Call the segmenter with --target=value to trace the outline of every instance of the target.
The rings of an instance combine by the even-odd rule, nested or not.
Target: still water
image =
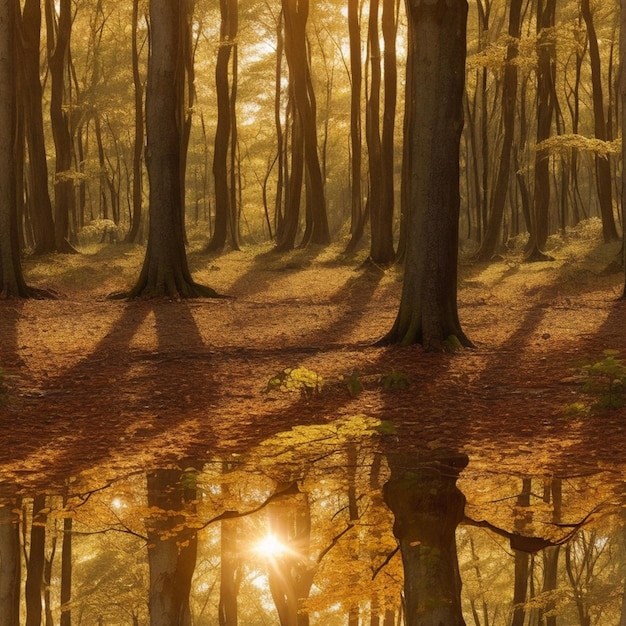
[[[359,416],[331,424],[295,428],[277,435],[243,454],[215,457],[173,459],[170,465],[115,472],[96,470],[73,477],[40,493],[29,493],[13,482],[0,482],[0,625],[210,625],[353,626],[440,625],[511,626],[625,624],[626,541],[622,479],[614,470],[573,476],[499,474],[497,467],[474,467],[470,458],[454,450],[402,451],[384,424]]]

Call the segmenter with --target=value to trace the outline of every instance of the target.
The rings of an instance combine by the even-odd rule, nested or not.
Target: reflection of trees
[[[147,481],[148,504],[153,513],[147,521],[148,541],[148,560],[150,572],[149,606],[151,626],[191,626],[191,619],[190,598],[191,582],[195,567],[198,540],[196,529],[187,525],[186,514],[193,512],[193,502],[196,496],[195,479],[192,474],[186,473],[178,469],[158,469],[148,473]]]
[[[308,558],[311,539],[311,515],[309,498],[305,492],[271,502],[267,510],[270,531],[284,547],[279,554],[273,555],[269,560],[269,568],[268,577],[270,590],[277,610],[281,626],[308,626],[309,622],[308,612],[301,610],[301,602],[309,596],[315,570],[315,563]]]
[[[5,491],[11,491],[2,487],[2,500],[0,500],[0,624],[19,624],[20,571],[20,551],[19,518],[16,513],[17,503],[15,497],[7,494],[5,498]]]
[[[404,568],[404,595],[407,626],[461,626],[465,625],[461,604],[461,585],[456,544],[456,530],[464,515],[465,497],[456,486],[456,479],[469,460],[463,455],[452,455],[430,461],[421,461],[407,454],[389,454],[388,460],[391,471],[391,477],[384,487],[384,496],[395,517],[393,531],[399,542]]]

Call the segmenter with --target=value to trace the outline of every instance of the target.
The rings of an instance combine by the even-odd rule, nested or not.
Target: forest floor
[[[365,251],[348,258],[337,248],[300,250],[278,256],[268,245],[212,257],[193,251],[188,255],[195,280],[231,297],[223,299],[132,301],[107,299],[109,293],[129,288],[141,267],[143,248],[118,244],[85,246],[81,255],[25,259],[25,273],[31,286],[52,288],[61,294],[57,299],[0,302],[0,363],[4,379],[0,412],[0,479],[30,489],[57,483],[86,470],[111,472],[156,465],[186,456],[240,453],[276,433],[301,425],[325,423],[357,414],[393,423],[392,445],[426,452],[441,449],[465,452],[475,466],[516,474],[560,475],[590,473],[615,465],[623,456],[626,440],[626,409],[594,409],[600,394],[585,392],[582,364],[603,361],[607,349],[626,357],[626,301],[620,299],[625,282],[618,263],[619,245],[601,245],[598,227],[592,222],[550,242],[554,262],[523,264],[519,249],[490,264],[461,264],[459,307],[462,326],[476,347],[443,354],[425,353],[418,347],[378,347],[373,345],[393,324],[401,290],[401,270],[364,266]],[[323,378],[319,389],[304,393],[268,388],[268,383],[287,368],[303,368]]]

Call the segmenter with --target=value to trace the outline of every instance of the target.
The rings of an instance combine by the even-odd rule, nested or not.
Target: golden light
[[[258,554],[267,558],[277,557],[287,551],[287,547],[279,541],[277,537],[271,533],[262,538],[255,544],[254,549]]]

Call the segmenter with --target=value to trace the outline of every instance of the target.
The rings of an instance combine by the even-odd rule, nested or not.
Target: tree
[[[289,87],[293,109],[292,154],[292,168],[285,209],[286,223],[277,247],[280,251],[293,249],[297,231],[299,210],[302,194],[302,186],[306,181],[306,194],[307,222],[301,245],[316,244],[328,244],[330,239],[323,179],[318,150],[315,98],[313,87],[306,30],[309,13],[309,0],[282,0],[282,5],[285,28],[284,48],[289,70]]]
[[[67,104],[64,100],[66,78],[66,70],[70,53],[70,41],[72,26],[72,9],[70,0],[60,0],[58,19],[56,17],[56,2],[46,2],[46,12],[48,59],[51,82],[50,116],[56,156],[55,167],[54,196],[55,200],[54,215],[55,248],[58,252],[69,253],[77,252],[68,242],[70,217],[75,208],[73,178],[69,174],[72,162],[72,138],[70,113]]]
[[[18,507],[14,494],[10,493],[13,489],[8,485],[2,485],[2,498],[0,505],[0,624],[19,624],[20,602],[20,546],[19,517],[15,512]],[[4,37],[5,32],[3,26],[6,22],[3,16],[3,8],[14,3],[3,3],[3,7],[0,7],[0,32],[3,36],[1,41],[8,41],[8,37]]]
[[[228,238],[233,249],[239,249],[237,211],[234,200],[234,191],[229,184],[228,157],[230,148],[232,165],[236,145],[231,141],[236,132],[234,111],[235,102],[233,97],[237,78],[234,69],[232,75],[233,87],[229,83],[229,70],[231,62],[231,52],[233,57],[232,64],[236,67],[238,19],[238,0],[220,0],[221,23],[220,30],[220,44],[218,48],[216,68],[217,120],[213,166],[215,185],[215,226],[212,238],[208,247],[208,251],[222,251]]]
[[[509,17],[508,30],[509,40],[502,88],[503,134],[500,156],[497,165],[497,173],[494,189],[490,199],[490,213],[481,245],[475,259],[485,261],[490,259],[494,254],[499,243],[506,200],[510,179],[511,160],[515,128],[515,113],[517,101],[517,88],[518,74],[516,60],[521,30],[521,16],[522,0],[511,0],[509,7]]]
[[[15,297],[27,297],[29,292],[22,273],[19,250],[17,222],[17,104],[16,83],[16,40],[15,36],[17,19],[16,13],[19,3],[12,1],[1,3],[0,10],[0,84],[2,88],[0,92],[0,298]]]
[[[458,223],[460,207],[459,174],[459,146],[463,123],[462,105],[465,81],[466,29],[468,8],[466,0],[434,3],[428,0],[411,0],[407,6],[409,25],[410,54],[407,101],[411,103],[408,109],[408,157],[409,195],[408,236],[403,286],[398,315],[390,332],[383,338],[382,343],[421,344],[428,350],[440,350],[451,335],[465,346],[471,345],[462,330],[458,319],[457,300]]]
[[[555,73],[555,37],[554,33],[556,6],[556,0],[539,0],[536,10],[537,16],[537,117],[536,140],[537,145],[550,138],[555,107],[554,77]],[[551,258],[543,252],[549,233],[549,212],[551,193],[549,156],[546,150],[537,149],[535,157],[534,192],[529,227],[530,237],[526,257],[528,261],[543,261]]]
[[[581,0],[581,13],[587,27],[591,68],[592,94],[595,137],[603,141],[611,140],[608,134],[605,116],[601,74],[601,64],[599,46],[589,0]],[[603,234],[605,242],[616,241],[618,237],[613,212],[612,189],[612,179],[611,166],[608,157],[596,154],[595,158],[596,187],[599,201],[603,227]]]
[[[55,238],[52,205],[48,188],[48,169],[46,153],[42,101],[43,96],[40,76],[41,0],[25,0],[19,25],[20,40],[21,72],[20,76],[22,87],[20,92],[24,110],[26,139],[28,147],[29,166],[28,171],[28,189],[29,193],[28,212],[34,235],[34,254],[45,254],[55,250]]]
[[[620,67],[622,68],[619,81],[620,86],[621,126],[622,137],[626,136],[626,0],[621,0],[620,5]],[[622,298],[626,300],[626,176],[622,175],[621,201],[622,229],[622,247],[624,278],[624,287]],[[622,163],[626,163],[626,141],[622,141]]]
[[[186,0],[151,0],[149,8],[150,22],[150,50],[146,99],[146,129],[147,137],[146,160],[149,182],[150,223],[147,248],[143,266],[137,283],[129,293],[130,297],[159,297],[186,298],[203,296],[212,297],[218,296],[213,289],[195,283],[190,274],[186,255],[181,183],[181,169],[182,165],[181,144],[184,110],[185,68],[183,54],[183,29],[186,25]]]
[[[196,530],[185,525],[185,516],[193,511],[193,501],[196,497],[196,490],[191,476],[176,468],[170,469],[158,469],[148,473],[147,478],[148,506],[155,512],[147,522],[148,540],[148,559],[150,571],[150,582],[149,605],[151,626],[190,626],[191,622],[190,595],[192,577],[195,570],[198,538]]]
[[[465,626],[461,604],[461,581],[458,562],[455,532],[464,515],[465,498],[456,485],[457,478],[469,459],[464,455],[451,453],[448,458],[418,461],[409,453],[395,453],[387,456],[392,476],[384,486],[384,497],[395,518],[393,530],[400,547],[404,569],[404,594],[406,610],[405,623],[409,626]]]

